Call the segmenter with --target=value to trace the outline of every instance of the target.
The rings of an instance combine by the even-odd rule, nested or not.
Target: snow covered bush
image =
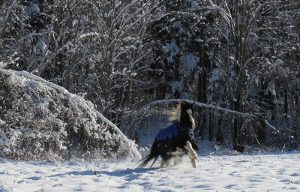
[[[49,158],[64,159],[69,159],[73,157],[88,158],[99,158],[127,156],[131,156],[137,158],[140,156],[136,149],[134,142],[127,139],[118,128],[95,109],[93,104],[76,95],[70,93],[65,89],[26,72],[22,72],[0,69],[0,156],[15,159],[45,159]]]

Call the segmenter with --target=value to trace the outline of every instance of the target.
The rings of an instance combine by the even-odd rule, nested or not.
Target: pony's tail
[[[143,161],[139,166],[140,168],[145,167],[146,167],[149,162],[150,161],[154,158],[155,158],[154,161],[157,159],[157,157],[150,156],[152,155],[150,154],[148,155],[147,155],[145,159]],[[153,162],[151,166],[152,168],[152,165],[155,163]]]
[[[143,162],[139,165],[140,169],[142,167],[148,166],[147,165],[149,162],[150,161],[153,159],[154,159],[153,163],[151,164],[150,169],[154,164],[156,160],[157,160],[159,155],[158,156],[156,146],[155,144],[157,143],[154,143],[151,149],[151,150],[150,154],[146,156],[143,160]]]

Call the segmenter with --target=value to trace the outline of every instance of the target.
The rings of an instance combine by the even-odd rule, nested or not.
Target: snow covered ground
[[[97,191],[101,192],[112,191],[126,191],[130,192],[135,191],[139,192],[142,191],[185,191],[189,192],[196,191],[267,191],[300,191],[300,152],[292,152],[290,153],[271,153],[255,155],[199,155],[199,168],[192,168],[187,157],[184,157],[182,163],[174,167],[161,169],[155,168],[136,168],[138,162],[134,161],[126,160],[111,162],[54,162],[56,163],[12,161],[0,159],[0,192],[9,191],[25,192],[42,191]],[[159,163],[154,164],[158,167]]]

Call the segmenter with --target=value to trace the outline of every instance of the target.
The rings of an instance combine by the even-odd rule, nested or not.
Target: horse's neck
[[[180,122],[179,123],[180,127],[183,129],[192,129],[192,125],[189,121],[185,122],[186,121],[182,121]]]

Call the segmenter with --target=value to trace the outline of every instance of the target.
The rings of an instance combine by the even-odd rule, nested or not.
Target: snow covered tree
[[[39,65],[45,62],[45,58],[47,54],[47,31],[46,26],[51,20],[48,15],[43,13],[44,6],[43,1],[4,1],[1,6],[1,10],[0,23],[1,29],[0,33],[1,45],[0,49],[2,57],[2,61],[11,68],[18,69],[27,69],[34,68],[34,66]]]
[[[271,95],[275,96],[275,92],[273,81],[278,79],[281,86],[293,79],[300,69],[293,71],[289,69],[296,63],[295,60],[288,64],[287,59],[289,58],[283,56],[290,53],[292,58],[297,56],[296,52],[292,50],[298,46],[294,43],[300,38],[295,34],[293,20],[278,8],[284,7],[284,3],[280,1],[275,2],[271,1],[229,1],[223,0],[214,2],[210,1],[211,5],[217,12],[220,17],[217,19],[219,32],[219,38],[224,40],[220,41],[222,46],[216,58],[218,68],[216,72],[220,74],[226,91],[224,96],[227,101],[226,105],[232,109],[238,111],[255,113],[259,114],[258,126],[255,126],[251,123],[247,125],[245,120],[235,118],[233,124],[233,138],[234,148],[239,151],[244,151],[245,135],[252,135],[258,142],[266,143],[266,125],[264,120],[268,119],[267,112],[272,109],[273,101]],[[280,73],[285,73],[285,80],[282,79]]]
[[[139,158],[140,156],[133,141],[128,140],[118,128],[95,109],[94,105],[90,102],[86,101],[81,97],[70,93],[63,88],[26,72],[22,72],[0,69],[0,135],[0,156],[15,159],[68,159],[76,157],[81,158],[109,158],[128,157]]]
[[[157,19],[153,21],[149,27],[149,31],[152,36],[151,38],[153,42],[154,61],[151,65],[152,72],[151,75],[155,83],[154,87],[150,87],[154,92],[155,97],[159,99],[164,98],[190,98],[194,97],[190,93],[191,87],[186,86],[193,83],[195,73],[199,68],[199,60],[198,53],[195,47],[199,46],[201,37],[199,36],[200,30],[197,24],[201,18],[196,13],[198,10],[200,5],[195,1],[165,1],[162,4],[162,12],[160,16],[157,16]]]
[[[205,103],[210,102],[214,102],[210,99],[209,92],[209,82],[214,64],[213,59],[218,46],[218,42],[214,35],[214,13],[205,1],[184,0],[176,1],[171,0],[162,2],[162,10],[159,16],[151,23],[149,30],[153,43],[154,62],[151,65],[152,72],[150,74],[154,84],[150,89],[153,93],[155,98],[161,99],[164,98],[187,98]],[[212,123],[208,123],[209,114],[207,110],[203,109],[199,109],[198,119],[199,125],[196,129],[203,139],[208,133],[212,140],[214,132]],[[207,126],[209,130],[206,132]]]
[[[74,93],[79,93],[86,96],[89,100],[96,104],[97,108],[107,115],[115,122],[120,123],[120,118],[125,108],[131,105],[136,96],[142,97],[136,89],[146,85],[142,78],[147,66],[141,65],[149,59],[149,49],[144,42],[146,25],[155,6],[151,1],[126,1],[116,0],[112,1],[76,0],[44,1],[27,1],[23,3],[18,1],[11,2],[5,1],[2,7],[0,24],[3,28],[1,34],[1,51],[6,68],[27,70],[64,87]]]

